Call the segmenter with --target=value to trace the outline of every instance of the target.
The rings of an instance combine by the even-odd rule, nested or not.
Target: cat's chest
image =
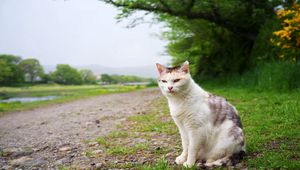
[[[176,119],[182,120],[188,117],[191,118],[191,117],[195,119],[200,119],[207,116],[209,113],[209,109],[207,103],[200,101],[189,101],[175,102],[169,101],[169,106],[170,112],[173,118]]]

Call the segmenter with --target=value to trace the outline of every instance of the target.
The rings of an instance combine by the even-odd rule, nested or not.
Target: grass
[[[300,118],[300,91],[282,93],[276,92],[256,92],[245,89],[227,88],[219,88],[211,88],[215,93],[224,96],[236,106],[240,113],[246,135],[247,151],[247,156],[245,160],[247,163],[249,168],[263,168],[261,169],[277,168],[298,169],[300,166],[300,130],[299,126]]]
[[[0,116],[6,112],[11,111],[18,111],[23,110],[30,109],[50,104],[61,103],[78,99],[104,94],[125,92],[138,89],[145,88],[140,86],[131,86],[111,85],[107,86],[91,85],[84,85],[78,86],[72,85],[68,86],[58,85],[34,85],[36,86],[18,87],[0,87],[0,93],[10,97],[31,97],[54,96],[58,96],[58,98],[52,100],[23,103],[19,102],[4,103],[0,103]]]
[[[258,64],[255,68],[251,69],[241,75],[240,74],[232,75],[224,75],[217,78],[215,77],[208,77],[202,76],[199,81],[208,82],[208,81],[214,85],[218,84],[220,88],[223,86],[234,87],[240,87],[250,89],[257,91],[262,91],[283,92],[287,92],[296,91],[300,89],[300,79],[297,77],[300,77],[300,62],[295,63],[285,62],[269,62],[265,63],[263,62]]]
[[[208,91],[226,97],[230,102],[236,106],[240,114],[246,135],[247,153],[241,165],[250,169],[300,169],[300,130],[299,126],[300,118],[300,91],[288,92],[269,92],[253,91],[245,88],[225,87],[206,85]],[[181,166],[173,164],[175,157],[180,153],[181,149],[180,138],[176,127],[170,117],[165,99],[158,99],[152,104],[156,106],[152,112],[129,117],[126,123],[122,123],[117,131],[113,132],[106,136],[97,138],[98,143],[100,144],[99,148],[103,149],[105,152],[97,157],[97,161],[101,161],[106,160],[104,165],[108,168],[127,168],[153,170],[156,169],[186,169]],[[227,169],[221,167],[220,169]]]
[[[88,150],[86,151],[84,152],[86,153],[84,153],[86,157],[90,158],[93,157],[94,153],[93,155],[92,151]]]

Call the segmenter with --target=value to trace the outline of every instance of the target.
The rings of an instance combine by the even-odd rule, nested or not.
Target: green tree
[[[81,77],[78,71],[74,68],[67,64],[58,64],[56,67],[56,69],[51,75],[52,78],[56,83],[69,85],[72,84],[81,84],[82,82]]]
[[[173,62],[176,63],[189,59],[194,75],[211,74],[214,76],[226,73],[242,73],[247,69],[254,66],[259,57],[252,55],[252,51],[258,51],[254,48],[259,48],[262,41],[256,41],[260,34],[266,31],[265,27],[267,22],[274,20],[275,16],[274,8],[280,5],[290,5],[291,1],[271,0],[262,0],[258,1],[246,0],[228,0],[224,1],[210,0],[200,0],[202,1],[188,0],[183,1],[177,0],[121,0],[102,0],[107,3],[115,6],[121,11],[116,19],[120,20],[134,16],[136,11],[145,11],[145,15],[150,13],[154,14],[154,22],[163,22],[170,29],[162,35],[169,41],[167,50],[173,58]],[[135,26],[140,21],[140,17],[132,19],[131,26]],[[270,34],[273,30],[267,30]]]
[[[109,83],[112,84],[117,83],[110,75],[106,74],[101,74],[101,78],[100,81],[105,83]]]
[[[52,74],[50,73],[47,74],[45,73],[41,75],[41,79],[40,83],[47,83],[51,81],[52,81]]]
[[[5,84],[5,80],[6,82],[13,74],[12,70],[11,69],[8,64],[4,61],[1,61],[0,59],[0,80],[1,84]]]
[[[136,76],[128,75],[114,75],[102,74],[101,77],[101,81],[104,82],[112,84],[122,83],[135,82],[150,82],[154,80],[150,78],[145,78]]]
[[[21,61],[19,65],[23,72],[24,72],[26,78],[26,76],[28,76],[28,80],[26,80],[32,83],[35,82],[39,78],[41,79],[44,73],[44,71],[43,67],[42,67],[37,59],[29,58],[31,59],[26,59],[22,61]]]
[[[79,71],[79,72],[81,76],[81,80],[82,78],[83,83],[90,84],[95,84],[96,82],[96,77],[91,70],[85,69],[83,69]]]
[[[24,75],[22,71],[19,66],[20,60],[21,62],[21,58],[16,56],[10,55],[0,55],[0,85],[9,85],[23,82],[24,78]]]

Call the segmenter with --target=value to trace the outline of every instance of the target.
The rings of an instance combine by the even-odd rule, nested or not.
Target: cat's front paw
[[[180,165],[184,163],[186,161],[187,157],[186,156],[181,154],[180,156],[176,157],[175,162],[176,164]]]
[[[194,165],[194,163],[191,163],[187,161],[188,162],[184,162],[183,165],[184,167],[189,168],[193,167]]]

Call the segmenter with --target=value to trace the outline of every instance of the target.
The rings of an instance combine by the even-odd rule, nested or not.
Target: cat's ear
[[[185,61],[181,66],[180,70],[186,73],[189,73],[189,62],[187,61]]]
[[[156,63],[156,65],[160,75],[167,69],[162,65],[158,63]]]

